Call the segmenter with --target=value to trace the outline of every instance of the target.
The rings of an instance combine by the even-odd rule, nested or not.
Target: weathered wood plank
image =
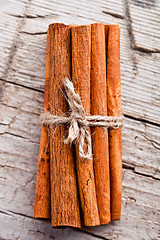
[[[39,115],[42,110],[43,97],[43,93],[32,90],[12,84],[6,83],[3,89],[3,95],[1,102],[2,113],[0,117],[1,128],[0,143],[1,160],[0,173],[0,203],[3,207],[3,211],[11,211],[26,215],[31,217],[33,212],[34,196],[36,177],[36,171],[38,151],[39,145],[40,127],[38,119]],[[93,229],[87,229],[87,231],[94,231],[95,234],[111,239],[115,239],[119,237],[125,239],[131,238],[134,233],[135,239],[144,233],[145,239],[149,239],[147,234],[153,236],[157,236],[158,232],[158,211],[159,207],[158,203],[159,187],[160,181],[140,176],[129,170],[124,169],[123,182],[123,198],[122,221],[104,227]],[[141,172],[158,178],[160,176],[159,163],[159,128],[155,126],[126,118],[123,130],[123,161],[124,165],[135,168],[134,172]],[[153,233],[151,228],[155,228]],[[152,219],[151,223],[148,219]]]
[[[85,230],[109,239],[116,239],[117,236],[120,239],[134,239],[132,240],[141,239],[149,240],[149,236],[156,239],[158,238],[159,220],[160,207],[159,204],[160,190],[159,192],[160,185],[160,181],[134,174],[131,170],[123,169],[123,197],[122,218],[120,222],[114,222],[106,226],[99,227],[95,228],[85,228]],[[35,174],[33,173],[12,167],[5,166],[1,166],[0,171],[1,176],[0,183],[0,203],[3,207],[1,211],[10,213],[14,212],[18,214],[25,215],[32,218],[34,200],[35,180]],[[50,223],[44,223],[44,227],[40,220],[35,220],[36,227],[35,225],[32,231],[38,230],[41,224],[41,232],[45,235],[45,228],[49,229]],[[33,220],[29,223],[28,230],[32,229]],[[20,226],[24,228],[25,222]],[[15,234],[19,234],[18,233],[17,229]],[[5,199],[2,197],[5,196]]]
[[[119,22],[121,26],[121,64],[122,86],[122,94],[123,112],[128,115],[156,123],[160,123],[159,103],[160,99],[159,95],[160,87],[159,81],[160,77],[160,58],[159,54],[147,55],[133,54],[129,48],[129,44],[126,40],[128,37],[124,21],[120,20]],[[46,32],[48,24],[56,19],[52,20],[47,18],[37,18],[33,19],[27,19],[26,24],[22,30],[24,32],[20,34],[18,46],[12,65],[11,70],[6,80],[24,86],[39,90],[44,91],[45,67],[46,39],[46,34],[40,34]],[[68,23],[73,23],[74,20],[71,20],[68,16]],[[58,18],[56,21],[63,21]],[[115,20],[114,23],[118,23]]]
[[[104,11],[112,16],[123,18],[124,16],[123,1],[121,0],[114,0],[114,2],[110,0],[106,2],[105,0],[85,1],[69,1],[61,0],[63,1],[48,0],[44,2],[45,1],[39,0],[34,0],[32,4],[28,10],[28,14],[29,16],[38,17],[58,17],[62,16],[64,20],[66,18],[65,17],[69,18],[76,20],[78,18],[82,20],[83,21],[85,21],[85,18],[93,20],[98,18],[102,20]],[[73,20],[72,21],[73,24]]]
[[[122,106],[124,114],[156,123],[160,123],[160,110],[159,112],[160,101],[160,54],[154,54],[152,55],[146,55],[134,54],[134,59],[136,70],[134,74],[125,69],[129,66],[125,63],[125,65],[121,64],[122,82]]]
[[[80,231],[78,231],[75,229],[68,228],[62,229],[52,229],[49,222],[48,221],[44,221],[36,220],[23,216],[19,215],[19,214],[7,211],[1,211],[0,214],[0,225],[1,229],[0,234],[0,239],[3,240],[29,240],[61,240],[69,240],[67,239],[74,240],[98,240],[99,238],[93,236]]]
[[[11,61],[15,51],[17,38],[18,32],[21,26],[21,19],[17,18],[16,18],[12,15],[17,14],[17,8],[18,10],[18,14],[23,15],[25,11],[25,2],[27,2],[27,0],[22,1],[14,0],[8,0],[6,1],[1,1],[1,6],[0,13],[1,11],[0,18],[0,53],[1,51],[0,58],[0,78],[4,78],[8,69],[9,65]]]
[[[141,1],[133,0],[129,0],[128,3],[128,9],[131,23],[133,39],[133,47],[137,49],[141,49],[143,51],[156,51],[160,52],[160,37],[159,39],[160,33],[160,17],[159,19],[160,13],[160,1],[157,0],[153,1],[139,0]]]
[[[120,222],[114,222],[106,226],[102,226],[94,228],[87,229],[87,231],[97,234],[108,239],[120,239],[126,240],[130,239],[135,240],[139,239],[146,240],[155,239],[159,239],[159,230],[160,214],[159,193],[160,195],[159,187],[159,181],[156,181],[150,178],[147,179],[143,176],[137,176],[129,171],[123,170],[123,193],[122,216]],[[157,187],[153,184],[158,184]],[[153,199],[151,196],[153,193]]]
[[[1,159],[0,168],[0,204],[1,208],[0,215],[0,239],[74,239],[97,239],[97,238],[72,229],[58,230],[51,229],[50,223],[32,219],[33,208],[40,132],[39,116],[42,110],[45,72],[46,33],[48,25],[53,22],[63,22],[67,24],[87,24],[95,22],[103,22],[107,24],[121,24],[121,63],[122,85],[122,101],[124,114],[147,121],[137,121],[133,119],[125,118],[125,124],[123,130],[123,199],[122,218],[120,222],[114,222],[108,225],[95,228],[86,228],[85,230],[103,238],[124,240],[133,239],[160,239],[158,234],[160,220],[159,215],[160,207],[159,203],[160,175],[159,159],[160,153],[160,139],[158,123],[160,123],[159,99],[160,86],[159,81],[160,77],[159,32],[159,19],[160,5],[158,1],[133,0],[125,1],[120,0],[110,1],[99,0],[93,1],[49,1],[35,0],[31,1],[23,0],[7,0],[1,4],[0,43],[0,76],[3,80],[0,84],[0,155]],[[132,32],[130,38],[127,29],[127,25],[131,27]],[[155,125],[145,123],[151,121]],[[158,52],[149,54],[146,52]],[[128,16],[124,16],[127,11]]]
[[[6,83],[3,89],[3,96],[1,100],[1,106],[0,123],[1,129],[0,127],[1,134],[0,138],[1,143],[0,148],[2,155],[2,159],[4,159],[3,154],[10,150],[12,146],[12,155],[15,154],[21,156],[21,163],[18,160],[17,164],[17,168],[22,163],[23,165],[30,156],[27,154],[32,154],[33,150],[32,160],[34,157],[34,164],[37,162],[38,151],[38,147],[40,132],[39,116],[42,111],[43,99],[43,93],[38,92],[18,86],[11,84]],[[131,119],[125,118],[125,122],[123,130],[123,162],[133,167],[135,167],[135,171],[144,173],[155,177],[160,178],[159,156],[160,152],[160,144],[159,127]],[[10,135],[14,135],[17,136],[17,141],[15,141],[10,140]],[[14,157],[10,156],[10,160],[6,160],[5,164],[10,163],[9,161],[14,162]],[[28,142],[23,141],[23,143],[21,143],[23,139],[22,138],[26,139]],[[8,147],[5,142],[5,141],[10,143]],[[35,165],[30,165],[32,170]],[[27,149],[21,152],[21,148]],[[16,142],[17,142],[17,146],[15,146]],[[31,148],[31,151],[28,149]]]
[[[36,177],[36,171],[38,151],[38,146],[40,131],[40,126],[38,122],[39,113],[42,111],[43,93],[34,91],[10,84],[6,83],[1,104],[3,111],[0,120],[5,129],[1,129],[0,144],[1,157],[0,176],[0,203],[3,207],[2,211],[11,211],[26,215],[31,217],[33,212],[34,196]],[[135,174],[130,170],[123,169],[123,199],[122,220],[103,227],[92,229],[84,229],[87,231],[91,231],[95,234],[100,235],[109,239],[115,239],[117,238],[130,239],[134,233],[135,239],[141,238],[149,239],[148,235],[157,238],[158,234],[158,224],[159,194],[160,181],[148,178]],[[158,144],[155,143],[159,140],[159,128],[148,124],[141,123],[137,121],[126,119],[123,134],[123,156],[124,164],[128,166],[135,167],[135,171],[141,171],[152,176],[158,177],[158,170],[159,166],[158,161]],[[18,234],[19,220],[16,220],[16,234]],[[35,223],[33,231],[37,230],[40,223]],[[28,232],[32,227],[33,221],[28,226]],[[44,228],[48,227],[49,229],[50,223],[45,223]],[[21,222],[21,229],[23,226],[27,220]],[[46,234],[42,227],[41,233]],[[8,155],[9,151],[13,154]],[[38,236],[35,233],[35,238]],[[32,123],[34,126],[32,129]],[[150,141],[152,141],[152,146]]]
[[[154,126],[154,128],[152,125],[136,121],[130,120],[125,120],[125,122],[123,130],[123,163],[125,164],[129,164],[130,166],[134,166],[134,171],[137,172],[152,176],[156,178],[160,178],[160,168],[159,164],[160,148],[160,142],[159,127]]]
[[[87,18],[83,18],[79,20],[77,16],[68,15],[64,18],[65,17],[59,16],[54,18],[50,17],[44,17],[30,18],[25,20],[25,24],[21,30],[21,33],[19,37],[18,46],[12,65],[11,70],[7,79],[7,80],[21,85],[40,90],[44,91],[45,66],[46,42],[46,32],[49,24],[55,22],[64,22],[67,24],[81,24],[85,24],[92,23],[98,20],[94,20]],[[113,22],[113,18],[112,16],[104,14],[104,18],[100,20],[108,23],[106,20],[106,16],[107,16],[110,22],[117,23],[118,21],[116,20]],[[126,41],[121,41],[124,42]]]

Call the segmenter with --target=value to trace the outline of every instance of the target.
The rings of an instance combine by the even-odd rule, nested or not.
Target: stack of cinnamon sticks
[[[92,153],[93,159],[84,160],[80,158],[78,148],[78,141],[75,145],[65,144],[64,141],[67,135],[67,126],[62,125],[57,127],[49,126],[51,127],[42,126],[38,164],[37,179],[34,210],[34,218],[51,218],[52,227],[69,226],[80,228],[82,225],[89,226],[94,226],[103,224],[107,224],[111,221],[120,219],[121,211],[122,173],[122,131],[121,127],[117,129],[101,127],[93,127],[89,130],[92,135]],[[59,23],[50,24],[47,34],[46,71],[44,102],[44,112],[49,111],[55,115],[67,114],[69,110],[68,105],[61,89],[63,81],[66,77],[72,80],[74,87],[81,98],[82,104],[87,115],[106,115],[110,116],[121,115],[121,93],[120,70],[120,29],[118,25],[105,25],[102,23],[96,23],[91,25],[77,26],[70,26]]]

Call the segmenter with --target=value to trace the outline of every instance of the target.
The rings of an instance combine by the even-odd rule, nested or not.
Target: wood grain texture
[[[147,240],[151,239],[159,239],[159,216],[160,212],[158,199],[159,197],[159,189],[156,188],[156,183],[159,188],[159,181],[151,178],[147,178],[144,176],[136,175],[132,171],[128,170],[123,170],[123,177],[122,212],[121,221],[116,221],[106,226],[101,226],[97,228],[92,229],[88,229],[89,232],[98,234],[100,236],[110,240],[115,239],[126,239],[124,240],[132,239],[134,240],[139,239],[143,239]],[[153,194],[151,198],[149,197]]]
[[[59,230],[55,229],[53,230],[51,227],[49,222],[45,221],[37,221],[30,218],[26,216],[23,216],[13,212],[6,211],[2,212],[0,212],[0,226],[1,226],[3,230],[0,235],[1,239],[6,239],[4,240],[13,239],[20,239],[25,240],[29,239],[34,240],[34,239],[43,240],[45,239],[50,240],[56,239],[57,240],[62,240],[62,239],[66,240],[70,239],[75,240],[97,240],[98,238],[84,232],[75,230],[70,228],[63,229]],[[5,230],[7,222],[9,227],[7,232],[6,230]],[[26,227],[22,230],[22,225]]]
[[[28,170],[32,170],[37,163],[38,150],[38,146],[40,135],[40,129],[39,118],[40,114],[43,110],[43,93],[38,92],[34,91],[18,86],[12,84],[6,83],[5,88],[3,92],[3,96],[1,100],[0,126],[1,138],[1,149],[2,159],[1,157],[2,164],[7,164],[7,160],[10,161],[11,166],[20,167],[25,169],[27,157],[30,159],[29,154],[30,152],[32,161],[31,161],[29,166],[27,165]],[[139,170],[156,178],[160,178],[159,155],[160,136],[159,135],[159,127],[151,124],[139,121],[133,119],[125,118],[123,132],[123,162],[128,165],[132,166]],[[12,143],[9,139],[9,135],[17,136],[18,143],[14,142]],[[24,138],[30,143],[28,147],[25,144],[19,145]],[[5,158],[11,146],[12,154],[9,159]],[[16,153],[21,156],[17,164],[14,160],[16,154]],[[9,141],[9,145],[6,145],[3,139],[4,135],[8,136],[6,141]],[[20,148],[22,148],[22,152],[20,154]],[[1,85],[3,84],[3,81],[0,81]],[[31,147],[33,142],[34,148]]]
[[[20,231],[18,226],[23,226],[27,222],[27,229],[36,229],[42,232],[42,236],[47,236],[46,227],[50,234],[50,223],[43,223],[43,228],[41,221],[35,219],[34,226],[32,221],[28,221],[28,216],[32,218],[34,202],[34,195],[36,180],[37,160],[39,144],[40,128],[38,119],[43,107],[43,94],[11,84],[6,84],[1,105],[4,113],[0,118],[1,125],[0,146],[1,157],[0,176],[0,187],[1,191],[0,196],[0,204],[2,207],[1,211],[9,211],[8,214],[16,216],[5,220],[10,222],[11,226],[11,230],[7,232],[6,239],[10,238],[14,239],[13,231],[17,234],[23,235],[27,237],[28,232]],[[109,224],[108,227],[97,228],[93,231],[97,235],[112,239],[116,238],[131,238],[134,232],[135,239],[145,236],[145,239],[149,239],[148,234],[156,239],[158,235],[159,223],[158,210],[159,212],[159,181],[153,178],[160,178],[159,159],[159,145],[160,140],[158,127],[149,124],[126,118],[125,121],[125,127],[123,130],[123,162],[125,167],[131,168],[131,170],[124,169],[123,184],[122,218],[120,222]],[[57,232],[52,230],[52,234],[57,238],[61,235],[61,231]],[[19,214],[23,214],[23,221],[19,221]],[[3,240],[5,229],[0,235]],[[20,124],[24,123],[23,128],[19,128]],[[8,150],[13,153],[8,157]],[[76,236],[71,231],[70,237]],[[36,232],[33,237],[33,240],[37,238]],[[14,212],[18,214],[17,216],[9,212]],[[87,231],[92,231],[94,230],[86,228]],[[68,236],[67,234],[65,229],[64,236]],[[138,174],[140,173],[146,175],[146,177]],[[11,223],[16,222],[16,226]]]
[[[101,23],[97,24],[92,24],[91,27],[91,115],[107,115],[107,94],[106,71],[106,49],[105,32],[105,28],[104,24]],[[96,192],[98,207],[100,222],[102,224],[106,224],[111,221],[110,204],[110,185],[109,166],[109,162],[108,139],[108,129],[101,127],[92,127],[92,147],[93,151],[94,171],[95,176]]]
[[[159,123],[160,116],[159,106],[160,100],[159,96],[160,88],[160,56],[158,47],[159,41],[158,18],[159,12],[158,1],[107,1],[102,0],[90,1],[45,1],[40,0],[28,1],[7,0],[1,3],[0,40],[1,44],[0,67],[1,78],[0,85],[0,155],[1,159],[0,168],[0,202],[1,210],[0,225],[1,229],[0,238],[5,240],[26,239],[36,240],[41,239],[101,239],[136,239],[143,239],[147,240],[159,238],[159,189],[160,169],[159,164],[160,148]],[[122,91],[122,109],[125,116],[123,131],[123,167],[122,217],[120,222],[114,222],[106,226],[84,229],[91,232],[97,236],[93,236],[72,229],[54,230],[50,228],[50,223],[32,219],[36,178],[37,162],[40,134],[39,116],[43,109],[43,95],[45,79],[46,35],[48,24],[55,22],[63,22],[67,24],[87,24],[95,22],[102,22],[106,24],[119,24],[121,29],[121,69]]]
[[[160,37],[159,39],[160,31],[160,18],[159,20],[160,12],[160,3],[158,0],[154,1],[150,1],[142,0],[141,1],[129,0],[128,2],[128,6],[129,16],[131,20],[131,25],[133,37],[133,48],[138,49],[138,48],[145,52],[160,52]]]
[[[26,9],[26,2],[28,1],[22,1],[14,0],[16,1],[9,0],[8,1],[2,2],[1,3],[1,16],[0,33],[1,37],[0,38],[0,50],[1,54],[0,59],[0,78],[5,78],[8,71],[8,69],[13,59],[14,53],[15,55],[16,48],[19,32],[23,24],[23,19],[13,17],[17,14],[17,10],[18,8],[18,13],[20,16],[24,16]],[[6,35],[6,25],[8,29],[8,33]]]
[[[125,114],[156,123],[160,123],[159,103],[160,99],[159,95],[160,89],[159,79],[160,75],[160,53],[145,54],[140,52],[134,52],[130,49],[128,36],[126,27],[122,20],[118,21],[109,17],[108,22],[116,23],[120,24],[121,32],[121,47],[120,51],[121,55],[121,70],[122,92],[122,109]],[[27,19],[22,32],[19,37],[18,44],[18,48],[15,53],[11,67],[11,69],[8,74],[7,81],[12,82],[27,87],[42,91],[44,91],[45,67],[46,39],[46,33],[48,25],[52,20],[44,18],[29,19]],[[70,21],[65,20],[65,23],[72,23],[71,18]],[[74,23],[80,23],[76,17]],[[94,22],[93,21],[86,20],[85,23]],[[132,89],[132,96],[130,93],[130,89]],[[107,22],[104,18],[104,23],[108,23]],[[97,17],[96,21],[100,21]],[[29,50],[30,54],[27,54]],[[156,117],[157,113],[159,117]]]

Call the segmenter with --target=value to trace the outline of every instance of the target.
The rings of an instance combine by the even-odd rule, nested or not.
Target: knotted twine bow
[[[67,78],[66,78],[63,85],[65,90],[67,100],[71,111],[70,116],[66,117],[67,116],[60,116],[54,115],[49,112],[46,112],[41,115],[40,120],[41,125],[55,126],[67,124],[69,125],[69,131],[67,139],[64,141],[66,144],[71,143],[75,140],[77,139],[79,142],[79,156],[84,159],[92,159],[92,151],[91,136],[88,130],[87,129],[88,126],[104,127],[108,128],[111,127],[116,129],[122,126],[123,126],[123,115],[117,116],[106,116],[96,115],[86,116],[81,100],[79,95],[75,93],[74,87],[72,82]],[[87,150],[85,154],[84,150],[84,143],[86,139]]]

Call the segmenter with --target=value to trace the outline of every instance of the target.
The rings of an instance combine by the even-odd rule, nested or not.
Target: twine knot
[[[67,116],[58,116],[54,115],[49,112],[46,112],[41,115],[40,120],[41,125],[55,126],[62,125],[66,124],[69,125],[69,131],[67,139],[64,141],[66,144],[71,143],[78,139],[79,142],[79,156],[84,159],[92,159],[92,151],[91,136],[87,128],[90,126],[102,127],[106,127],[107,128],[111,127],[116,129],[122,126],[123,126],[123,115],[117,116],[106,116],[96,115],[86,116],[81,100],[79,95],[75,92],[73,84],[68,78],[66,78],[63,85],[65,90],[67,102],[68,102],[71,112],[70,116],[66,117]],[[84,144],[86,140],[86,143],[87,149],[85,153],[84,151]]]

